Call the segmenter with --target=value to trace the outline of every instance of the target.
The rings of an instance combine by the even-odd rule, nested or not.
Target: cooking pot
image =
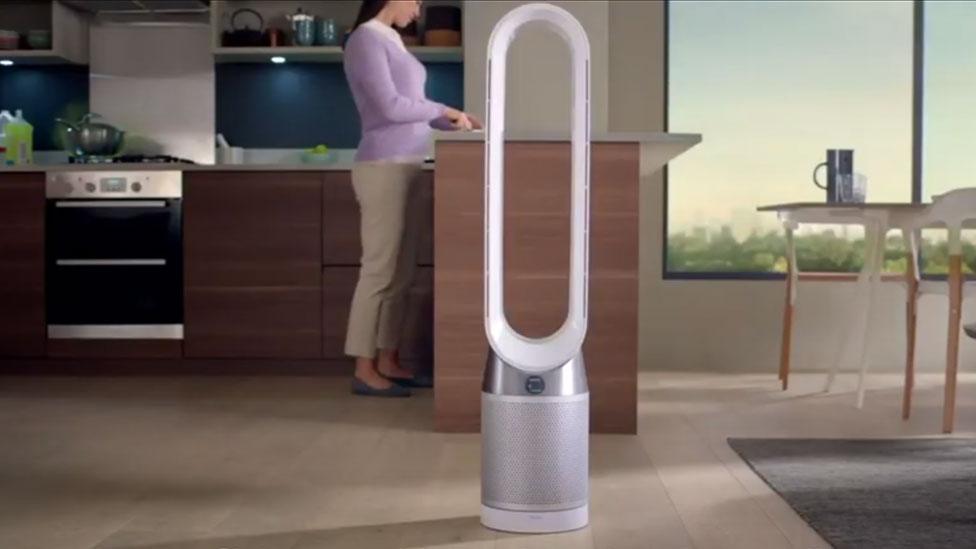
[[[106,123],[93,121],[93,119],[102,117],[93,113],[88,113],[77,124],[61,119],[56,119],[57,123],[64,125],[67,129],[67,134],[70,150],[75,156],[113,156],[119,153],[124,137],[124,132]]]

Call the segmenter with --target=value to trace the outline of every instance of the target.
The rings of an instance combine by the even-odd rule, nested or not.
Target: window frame
[[[925,0],[913,0],[913,21],[912,67],[911,114],[912,119],[911,196],[912,203],[921,203],[923,195],[922,178],[923,169],[924,107],[924,64]],[[663,181],[663,189],[662,280],[741,280],[754,281],[785,280],[786,273],[738,271],[674,271],[669,269],[668,262],[669,240],[669,176],[668,165],[662,167]],[[664,31],[663,36],[664,44],[664,111],[663,116],[665,132],[670,132],[670,7],[673,0],[664,0]],[[922,278],[937,280],[947,278],[939,275],[923,275]]]

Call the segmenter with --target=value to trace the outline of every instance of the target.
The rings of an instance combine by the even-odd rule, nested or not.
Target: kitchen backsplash
[[[294,63],[282,65],[262,64],[218,64],[216,68],[217,131],[225,136],[231,145],[249,148],[306,148],[321,143],[336,148],[356,148],[359,136],[358,116],[340,64]],[[427,93],[432,99],[457,107],[463,106],[463,63],[428,63]]]
[[[54,150],[62,148],[59,139],[61,133],[56,126],[54,120],[59,117],[71,120],[76,120],[89,109],[89,71],[87,66],[67,65],[53,65],[51,66],[29,66],[0,69],[0,109],[10,110],[23,109],[25,118],[35,127],[34,144],[36,150]]]

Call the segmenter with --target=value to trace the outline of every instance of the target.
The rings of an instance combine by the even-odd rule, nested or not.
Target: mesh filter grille
[[[556,510],[573,508],[585,503],[588,497],[588,398],[565,401],[536,399],[514,400],[482,393],[482,502],[488,506],[517,510]]]

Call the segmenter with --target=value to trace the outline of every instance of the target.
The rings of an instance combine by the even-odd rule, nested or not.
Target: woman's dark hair
[[[386,6],[389,0],[363,0],[356,20],[346,37],[347,38],[361,25],[376,17]]]

